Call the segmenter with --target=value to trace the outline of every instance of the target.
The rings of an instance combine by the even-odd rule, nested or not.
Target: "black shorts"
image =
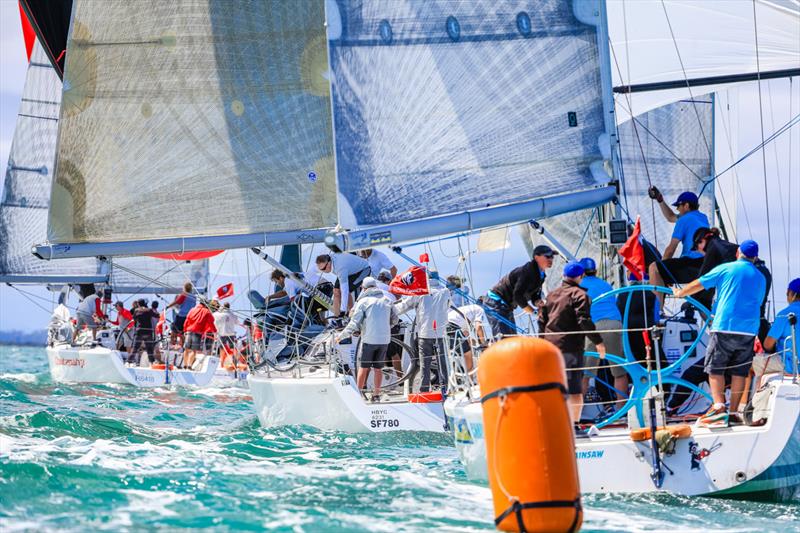
[[[567,390],[570,395],[579,394],[583,394],[583,370],[571,370],[584,367],[584,357],[583,353],[578,354],[570,353],[563,353],[566,371],[567,381]]]
[[[755,335],[718,332],[711,332],[709,341],[707,346],[704,367],[705,372],[710,375],[722,375],[729,373],[733,376],[746,377],[749,373],[754,355],[754,347]]]
[[[132,345],[132,352],[135,353],[139,351],[143,346],[148,355],[153,355],[154,353],[155,340],[151,331],[145,332],[139,332],[135,333]]]
[[[667,285],[684,284],[691,282],[698,278],[700,269],[703,263],[703,258],[678,257],[657,261],[656,263],[658,271]]]
[[[233,350],[235,347],[235,336],[220,336],[220,342],[223,347],[229,350]]]
[[[179,334],[183,333],[184,325],[187,316],[176,316],[171,324],[171,328],[172,332]]]
[[[361,349],[360,360],[359,364],[360,368],[374,368],[379,369],[383,367],[386,356],[388,345],[382,344],[377,345],[373,344],[361,343]]]
[[[356,291],[360,288],[363,279],[370,275],[370,269],[368,268],[355,273],[348,276],[348,287],[350,292],[352,293]],[[333,287],[337,289],[341,288],[338,276]]]

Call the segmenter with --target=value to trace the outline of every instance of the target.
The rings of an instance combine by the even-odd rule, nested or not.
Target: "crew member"
[[[123,302],[117,301],[114,305],[117,315],[114,321],[109,320],[109,323],[118,326],[119,330],[117,337],[116,346],[117,350],[122,351],[129,352],[133,342],[133,316],[131,312],[125,308]]]
[[[175,344],[177,340],[179,345],[183,344],[184,336],[184,323],[188,314],[196,306],[196,298],[193,293],[194,286],[188,281],[184,286],[182,293],[176,296],[174,300],[166,306],[165,311],[176,306],[177,309],[173,318],[170,335],[170,343]]]
[[[356,331],[360,331],[361,338],[359,368],[357,376],[357,385],[359,390],[363,392],[371,369],[375,369],[373,376],[374,389],[371,401],[379,401],[381,392],[382,372],[386,359],[388,347],[391,341],[391,325],[397,322],[397,314],[392,304],[376,285],[376,279],[367,276],[362,283],[363,290],[352,310],[350,321],[336,341],[352,336]]]
[[[763,347],[768,355],[764,356],[756,355],[753,365],[756,376],[772,373],[794,373],[793,349],[792,342],[794,335],[800,334],[800,325],[796,326],[797,329],[793,332],[789,319],[792,314],[800,321],[800,278],[795,278],[789,283],[786,294],[789,305],[777,313],[776,317],[763,343]]]
[[[736,261],[718,266],[681,289],[673,288],[674,297],[682,298],[710,288],[717,289],[710,331],[710,337],[706,352],[705,369],[708,376],[714,403],[709,411],[697,421],[698,425],[708,427],[726,427],[731,417],[725,405],[725,373],[731,375],[730,411],[738,422],[737,412],[754,355],[754,342],[759,329],[759,311],[766,289],[766,280],[754,264],[758,256],[758,244],[750,239],[740,243]]]
[[[337,278],[334,285],[333,308],[333,313],[344,314],[351,309],[353,300],[350,296],[351,291],[356,298],[364,278],[370,275],[370,266],[366,260],[354,254],[348,253],[333,252],[329,254],[322,254],[317,257],[315,262],[318,270],[322,273],[333,273]]]
[[[213,341],[213,334],[216,333],[216,328],[213,315],[210,309],[210,303],[199,300],[186,317],[184,328],[186,342],[184,354],[183,367],[189,369],[193,367],[198,354],[203,355],[210,352]]]
[[[431,276],[429,283],[429,293],[421,296],[408,296],[396,303],[398,314],[402,314],[411,310],[415,310],[415,321],[418,340],[418,352],[422,359],[422,378],[419,392],[426,392],[430,391],[432,367],[435,361],[438,366],[437,374],[442,392],[446,391],[447,379],[446,353],[445,340],[450,302],[450,293],[448,289],[439,287],[439,281]]]
[[[369,264],[371,271],[371,276],[376,278],[382,270],[388,270],[392,279],[397,275],[397,268],[391,261],[386,254],[377,250],[370,248],[359,251],[359,256],[365,259]]]
[[[78,306],[76,311],[77,317],[77,326],[78,330],[85,326],[91,330],[93,340],[96,340],[96,336],[99,323],[106,318],[102,310],[100,296],[92,289],[88,289],[89,293],[85,296]]]
[[[451,308],[448,314],[448,331],[451,341],[451,353],[456,354],[459,346],[464,358],[465,370],[470,373],[474,367],[472,351],[472,340],[474,336],[480,346],[484,346],[491,337],[491,331],[486,331],[489,327],[489,321],[482,306],[475,304],[468,304]]]
[[[652,262],[649,267],[650,278],[655,285],[670,285],[687,283],[696,278],[703,260],[703,254],[694,248],[694,236],[696,231],[701,228],[706,228],[710,226],[707,216],[699,211],[699,199],[695,193],[688,191],[682,192],[673,204],[678,209],[677,214],[664,202],[662,194],[656,187],[650,187],[649,192],[650,197],[659,203],[663,215],[670,222],[675,224],[671,239],[664,251],[662,260]],[[680,258],[674,257],[678,244],[682,245]]]
[[[138,304],[132,314],[135,327],[133,345],[130,354],[129,361],[138,366],[140,353],[143,347],[149,357],[147,358],[151,364],[155,361],[155,341],[153,323],[153,318],[157,319],[158,315],[152,308],[148,307],[147,303],[145,299],[141,299],[136,303]]]
[[[599,330],[605,346],[609,353],[624,358],[622,343],[622,319],[614,298],[607,298],[594,302],[598,297],[613,290],[612,286],[604,280],[597,277],[597,269],[596,262],[590,257],[581,258],[580,263],[584,270],[584,276],[580,284],[587,292],[591,300],[591,319]],[[613,377],[616,396],[619,401],[617,405],[620,406],[627,396],[628,384],[628,375],[624,367],[612,365],[610,369]],[[596,352],[596,345],[587,337],[585,352]],[[599,366],[597,359],[592,356],[588,359],[587,366]],[[584,377],[584,389],[588,385],[589,377]],[[599,367],[594,372],[599,372]]]
[[[533,259],[529,262],[514,269],[505,276],[487,293],[487,297],[484,302],[489,311],[489,319],[494,335],[499,336],[517,334],[514,317],[514,309],[519,307],[529,314],[533,314],[533,305],[540,305],[542,296],[542,288],[546,275],[546,270],[552,267],[555,252],[547,245],[539,245],[534,250]]]
[[[213,313],[214,323],[220,343],[220,352],[222,355],[220,366],[223,368],[236,365],[236,361],[232,361],[229,365],[227,361],[229,356],[232,358],[235,351],[236,328],[238,321],[235,315],[230,308],[230,303],[226,302]]]
[[[556,345],[561,351],[567,371],[567,378],[570,412],[574,423],[579,422],[583,405],[583,371],[578,369],[583,368],[585,337],[591,339],[594,343],[600,359],[605,359],[606,348],[600,335],[594,332],[596,328],[591,318],[591,300],[585,289],[580,286],[584,273],[584,269],[579,262],[570,262],[564,268],[562,285],[548,294],[545,304],[539,308],[539,331],[545,339]]]

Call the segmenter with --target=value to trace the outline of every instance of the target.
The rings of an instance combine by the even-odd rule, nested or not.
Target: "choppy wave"
[[[138,390],[125,387],[59,385],[49,381],[43,350],[30,350],[9,359],[0,349],[0,528],[5,531],[170,530],[178,528],[227,530],[332,531],[492,531],[492,503],[488,488],[467,481],[448,437],[417,434],[354,435],[322,432],[307,428],[261,429],[250,408],[247,391],[210,388],[198,390]],[[764,504],[659,495],[639,496],[590,496],[585,499],[585,531],[790,531],[800,523],[800,505]],[[20,358],[26,361],[24,368],[17,368]]]

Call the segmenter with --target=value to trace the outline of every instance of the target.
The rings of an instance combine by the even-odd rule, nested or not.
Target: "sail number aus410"
[[[370,423],[371,428],[375,429],[386,428],[399,428],[400,424],[398,419],[380,419],[378,420],[371,420]]]

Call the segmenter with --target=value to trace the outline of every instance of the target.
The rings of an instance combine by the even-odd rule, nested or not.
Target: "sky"
[[[794,127],[792,141],[786,133],[764,151],[765,162],[759,153],[743,162],[718,180],[718,196],[725,199],[726,211],[735,221],[736,236],[740,239],[753,238],[761,244],[761,256],[771,264],[776,283],[775,297],[778,308],[785,306],[785,288],[789,279],[800,276],[800,127]],[[717,97],[716,167],[718,172],[760,143],[762,117],[766,136],[800,112],[800,79],[762,82],[760,106],[757,83],[740,84]],[[417,258],[421,252],[428,251],[437,269],[444,275],[453,273],[468,274],[473,283],[473,293],[484,293],[502,275],[529,258],[515,227],[508,231],[510,247],[496,252],[474,252],[477,238],[444,241],[405,249],[409,256]],[[13,0],[0,0],[0,161],[7,161],[27,65],[21,34],[17,3]],[[212,289],[230,281],[235,283],[234,308],[247,312],[246,289],[253,288],[263,293],[270,291],[267,282],[269,269],[247,250],[227,252],[211,262]],[[55,296],[40,288],[19,287],[34,296],[24,295],[3,285],[0,289],[0,330],[17,329],[29,331],[46,327]],[[304,261],[308,264],[316,254],[324,252],[322,245],[304,249]],[[409,266],[404,259],[387,251],[400,270]],[[765,194],[764,165],[767,169],[768,205]],[[767,219],[770,224],[771,248],[767,233]]]

